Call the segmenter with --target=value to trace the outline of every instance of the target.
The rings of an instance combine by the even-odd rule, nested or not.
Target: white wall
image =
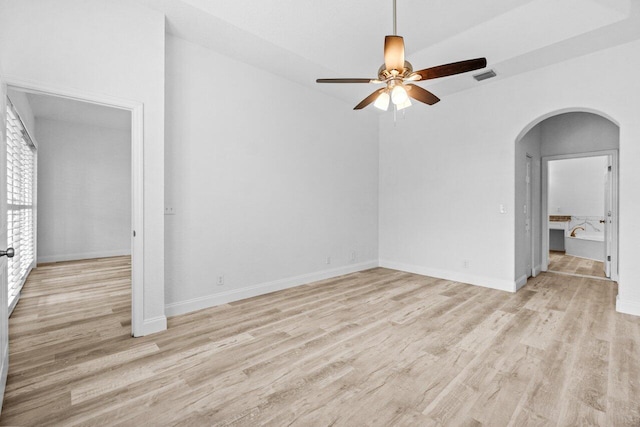
[[[164,16],[137,3],[124,0],[101,1],[97,0],[22,1],[0,0],[0,74],[10,82],[47,88],[55,92],[94,94],[101,97],[113,97],[114,102],[124,99],[144,103],[144,230],[137,230],[139,239],[144,239],[144,333],[165,329],[164,304],[164,38],[165,23]]]
[[[550,117],[539,124],[541,137],[541,156],[548,156],[612,150],[619,150],[620,130],[616,123],[604,117],[587,112],[571,112]]]
[[[35,120],[33,112],[31,106],[27,97],[26,93],[10,89],[9,88],[7,95],[20,116],[21,120],[32,138],[35,138]]]
[[[130,254],[131,206],[131,135],[130,131],[38,118],[36,122],[36,134],[39,142],[38,185],[38,263]]]
[[[550,161],[548,165],[548,173],[549,179],[548,184],[549,200],[548,209],[551,215],[560,215],[604,217],[604,178],[607,166],[607,156],[602,156]]]
[[[175,209],[175,215],[166,215],[166,298],[169,315],[183,312],[377,265],[378,147],[377,116],[368,112],[354,112],[348,105],[261,70],[177,38],[167,37],[166,203]],[[232,81],[217,78],[221,69],[233,69],[236,76]],[[224,275],[224,285],[215,284],[219,275]],[[350,260],[354,250],[357,259]]]
[[[640,312],[640,263],[637,263],[640,228],[635,226],[640,214],[640,200],[635,189],[640,188],[640,169],[634,166],[640,159],[640,98],[628,95],[640,91],[640,83],[634,70],[640,65],[640,42],[636,41],[507,79],[479,83],[478,88],[448,96],[432,108],[424,107],[407,109],[407,119],[394,126],[390,116],[381,116],[380,179],[380,264],[512,291],[514,286],[515,220],[515,145],[518,138],[543,118],[572,109],[599,111],[613,118],[620,126],[620,266],[618,310]],[[500,203],[508,208],[506,215],[499,212]],[[463,267],[463,259],[469,260],[468,268]]]

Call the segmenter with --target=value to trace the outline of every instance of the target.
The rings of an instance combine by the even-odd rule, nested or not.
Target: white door
[[[0,77],[0,249],[4,251],[7,241],[7,175],[6,166],[7,162],[6,157],[7,150],[6,145],[6,111],[7,105],[6,96],[6,85]],[[8,356],[8,322],[9,324],[8,314],[7,258],[0,255],[0,376],[0,406],[3,399],[7,376],[9,359]]]
[[[532,239],[531,216],[532,193],[531,188],[532,157],[527,155],[526,160],[526,193],[525,204],[523,208],[523,213],[525,217],[525,229],[526,261],[527,265],[526,272],[527,277],[532,277]]]
[[[613,195],[612,186],[613,181],[612,178],[612,165],[611,156],[608,156],[607,169],[605,172],[604,188],[605,200],[604,223],[604,238],[605,242],[604,249],[604,264],[605,276],[609,279],[611,276],[611,264],[612,242],[612,234],[611,230],[612,224],[612,193]]]

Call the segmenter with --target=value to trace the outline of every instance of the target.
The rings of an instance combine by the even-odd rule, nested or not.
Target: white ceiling
[[[198,0],[137,0],[142,3],[165,13],[169,33],[212,49],[231,57],[344,100],[353,106],[375,89],[372,85],[320,85],[315,83],[315,78],[338,77],[375,77],[382,61],[384,35],[392,33],[392,0],[246,0],[224,1]],[[482,56],[487,58],[489,67],[498,72],[498,78],[504,78],[639,38],[640,34],[640,0],[397,0],[398,34],[405,37],[406,57],[416,69]],[[420,83],[440,96],[491,82],[476,83],[469,74]]]
[[[378,67],[382,64],[384,36],[392,33],[392,0],[245,0],[223,1],[199,0],[137,0],[166,14],[167,32],[345,101],[345,112],[376,88],[368,84],[316,84],[315,78],[340,77],[376,77]],[[416,70],[444,63],[485,56],[489,67],[497,71],[498,77],[478,84],[471,73],[420,83],[442,98],[450,94],[640,38],[640,0],[397,0],[398,34],[404,36],[407,58]],[[27,94],[36,117],[121,129],[130,129],[130,112],[47,95]]]
[[[27,98],[35,118],[40,119],[47,119],[122,130],[129,130],[131,125],[131,113],[125,110],[93,104],[71,99],[41,94],[27,93]]]

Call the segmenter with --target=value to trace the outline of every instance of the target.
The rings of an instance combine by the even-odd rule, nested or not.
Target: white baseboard
[[[149,335],[154,333],[163,331],[167,329],[167,320],[166,316],[157,316],[157,317],[146,319],[143,322],[142,330],[140,334],[135,336],[142,336]]]
[[[522,276],[518,278],[515,282],[515,289],[516,291],[523,287],[526,283],[528,278],[527,277],[526,275],[522,275]]]
[[[443,270],[420,266],[413,265],[382,259],[378,262],[380,267],[388,268],[448,280],[470,284],[500,290],[514,293],[517,289],[514,280],[504,280],[453,271]]]
[[[616,298],[616,311],[621,313],[633,315],[640,316],[640,302],[636,301],[622,300],[619,294]]]
[[[542,268],[541,265],[535,265],[532,272],[532,276],[535,277],[541,273],[542,272]]]
[[[259,284],[238,289],[231,290],[183,301],[170,303],[165,306],[165,314],[169,317],[178,315],[256,296],[265,294],[321,280],[327,279],[368,269],[378,267],[378,262],[374,260],[321,271]]]
[[[130,247],[126,249],[115,250],[105,251],[87,252],[81,253],[67,254],[44,256],[38,256],[37,263],[46,263],[67,261],[100,258],[119,256],[131,255]]]

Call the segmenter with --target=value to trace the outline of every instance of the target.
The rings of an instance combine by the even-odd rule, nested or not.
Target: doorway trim
[[[605,150],[600,151],[548,156],[542,157],[542,181],[541,196],[542,200],[541,207],[542,224],[541,255],[542,270],[547,272],[549,261],[549,233],[548,220],[549,216],[548,209],[548,162],[555,160],[570,159],[592,157],[611,156],[612,172],[612,213],[611,222],[612,239],[611,256],[611,280],[618,281],[618,226],[619,222],[618,213],[619,209],[618,190],[619,181],[618,166],[618,150]]]
[[[54,96],[129,111],[131,115],[131,183],[132,187],[131,196],[132,200],[131,233],[132,270],[131,275],[132,306],[131,313],[131,335],[136,337],[145,335],[144,322],[144,166],[144,123],[143,119],[144,107],[142,102],[68,88],[63,88],[12,78],[4,75],[4,81],[7,87],[28,93]]]
[[[535,261],[535,238],[534,240],[535,231],[533,217],[533,188],[532,184],[533,176],[533,157],[530,153],[525,153],[526,165],[526,176],[525,174],[526,183],[525,218],[525,233],[526,231],[525,241],[529,239],[529,244],[527,248],[528,252],[528,263],[527,270],[525,275],[527,280],[530,277],[534,277],[537,275]]]

